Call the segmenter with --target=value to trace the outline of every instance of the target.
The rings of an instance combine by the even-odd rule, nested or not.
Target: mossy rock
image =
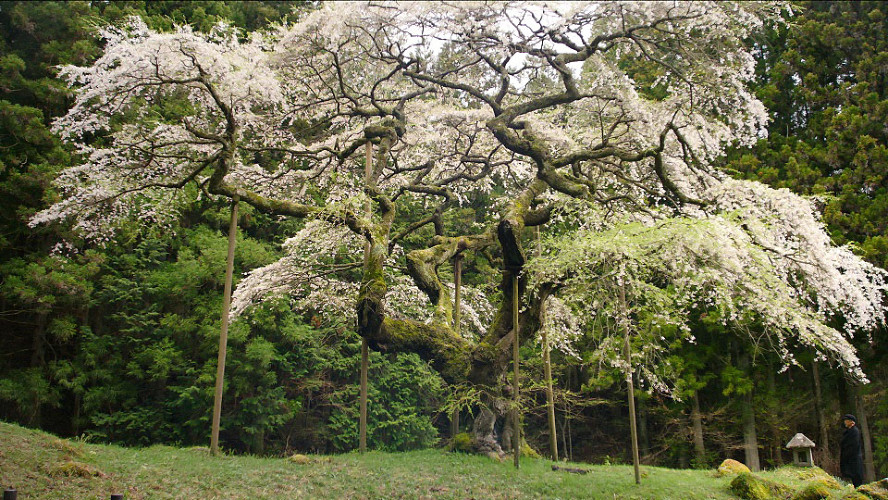
[[[461,452],[468,453],[473,451],[473,438],[471,434],[467,433],[457,433],[451,441],[451,450]]]
[[[736,475],[742,473],[749,473],[751,472],[749,468],[741,462],[731,459],[725,459],[719,466],[716,473],[716,477],[723,477],[729,475]]]
[[[521,450],[521,456],[524,457],[539,459],[542,456],[535,450],[525,441],[522,445]]]
[[[104,478],[108,476],[93,466],[81,462],[71,461],[65,461],[54,465],[49,471],[49,474],[53,476],[78,477],[99,477]]]
[[[83,458],[83,453],[81,448],[76,446],[69,441],[60,439],[54,439],[48,444],[52,447],[65,453],[70,457],[79,458]]]
[[[825,488],[833,490],[837,490],[842,488],[842,486],[837,479],[829,475],[825,475],[823,476],[818,476],[811,480],[811,484],[815,484],[823,486]]]
[[[288,461],[300,465],[306,465],[312,462],[311,458],[305,455],[301,454],[294,454],[288,457]]]
[[[827,486],[825,481],[814,481],[808,484],[793,496],[791,500],[813,500],[828,499],[831,497],[832,489]]]
[[[750,472],[741,472],[730,484],[731,491],[742,499],[751,500],[768,500],[788,497],[792,491],[788,486],[762,478]]]
[[[858,492],[859,492],[874,500],[888,500],[888,478],[862,485],[857,488]]]
[[[815,467],[805,467],[798,469],[797,475],[800,479],[807,480],[817,479],[824,478],[830,479],[836,484],[835,488],[840,487],[839,483],[828,473],[819,467],[813,466]]]
[[[856,491],[853,491],[841,497],[841,500],[872,500],[867,496],[862,494]]]

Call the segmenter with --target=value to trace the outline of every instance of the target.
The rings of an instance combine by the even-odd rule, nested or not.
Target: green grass
[[[618,465],[560,464],[590,470],[586,476],[551,470],[552,461],[523,459],[519,470],[515,470],[511,461],[497,462],[486,457],[434,450],[399,453],[370,452],[362,455],[355,453],[331,456],[311,456],[311,463],[300,465],[287,459],[240,456],[211,457],[205,449],[184,449],[162,446],[135,449],[65,440],[10,424],[0,423],[0,486],[17,488],[20,499],[87,498],[108,499],[112,493],[123,493],[127,499],[196,498],[204,499],[361,498],[457,499],[570,498],[599,499],[736,499],[728,490],[731,477],[717,478],[713,471],[643,467],[642,485],[635,485],[632,466]],[[797,488],[805,484],[796,469],[788,468],[762,474]]]

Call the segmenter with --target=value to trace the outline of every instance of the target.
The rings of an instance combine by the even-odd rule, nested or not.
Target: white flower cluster
[[[716,311],[726,325],[745,325],[754,320],[762,323],[766,335],[787,364],[794,363],[792,348],[799,343],[835,359],[850,373],[865,381],[854,349],[843,333],[826,325],[827,315],[842,315],[848,332],[870,329],[884,323],[887,273],[866,263],[847,248],[833,246],[807,200],[783,190],[774,190],[757,183],[727,180],[717,189],[719,207],[705,218],[677,218],[614,225],[611,229],[570,233],[550,244],[552,253],[531,263],[528,270],[534,283],[554,283],[561,287],[561,297],[577,311],[613,317],[620,315],[617,305],[618,288],[624,285],[636,317],[649,318],[645,330],[656,331],[659,326],[675,325],[688,336],[688,311]]]
[[[548,297],[543,306],[545,312],[543,322],[536,340],[541,343],[544,332],[551,346],[567,355],[580,359],[580,355],[573,348],[575,342],[582,332],[579,319],[572,309],[559,298],[553,295]]]
[[[344,228],[335,226],[321,220],[314,220],[307,223],[304,228],[284,243],[285,256],[272,264],[251,271],[243,278],[232,295],[231,314],[233,320],[251,306],[265,300],[284,296],[291,299],[294,309],[304,311],[321,311],[331,316],[352,317],[359,286],[358,281],[348,278],[348,271],[360,262],[363,250],[356,236]]]

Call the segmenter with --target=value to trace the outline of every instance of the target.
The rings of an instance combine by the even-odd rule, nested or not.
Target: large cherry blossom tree
[[[603,214],[641,214],[649,226],[678,214],[702,219],[741,211],[758,196],[726,180],[711,165],[727,141],[750,142],[762,133],[766,110],[745,88],[755,64],[740,42],[767,19],[779,20],[781,4],[690,2],[335,2],[322,5],[297,24],[243,38],[223,25],[206,37],[185,27],[174,33],[154,33],[138,20],[104,31],[106,53],[90,67],[66,67],[62,72],[77,91],[74,107],[54,127],[82,153],[82,164],[65,170],[56,182],[62,200],[35,217],[33,223],[70,218],[86,234],[101,240],[118,219],[137,217],[149,223],[165,223],[191,196],[235,197],[267,213],[306,220],[304,229],[286,243],[287,257],[246,277],[235,292],[234,314],[269,295],[290,295],[295,304],[353,315],[359,333],[377,347],[418,351],[449,379],[488,387],[488,403],[474,430],[480,447],[498,451],[494,430],[497,388],[508,364],[508,348],[517,329],[525,339],[540,327],[540,307],[545,294],[527,292],[524,228],[551,223],[553,211],[576,201],[594,205]],[[468,250],[491,254],[503,271],[499,295],[470,289],[463,293],[463,328],[452,328],[452,293],[440,271],[449,260]],[[751,231],[758,239],[738,235],[748,226],[774,224],[774,213],[763,213],[736,229],[712,232],[727,245],[743,242],[789,258],[800,240]],[[491,201],[486,216],[472,230],[455,232],[444,215],[480,194]],[[778,282],[791,283],[799,269],[827,289],[832,275],[813,272],[818,265],[844,265],[825,257],[807,269],[775,266]],[[814,344],[854,368],[853,355],[836,339]],[[429,225],[436,235],[423,247],[406,246],[407,239]],[[870,307],[852,310],[881,315],[881,303],[869,293]],[[513,324],[513,293],[524,297],[517,325]],[[792,210],[810,214],[811,206],[793,199]],[[816,301],[844,300],[836,295],[816,294]],[[368,171],[364,152],[368,143],[374,148]],[[793,335],[811,337],[810,330],[789,328]],[[824,234],[818,225],[804,235]],[[873,273],[858,278],[866,285]]]

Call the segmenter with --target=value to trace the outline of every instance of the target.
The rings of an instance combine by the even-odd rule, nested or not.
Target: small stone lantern
[[[816,444],[802,433],[797,433],[787,444],[785,447],[793,451],[793,464],[797,466],[808,467],[814,467],[812,451]]]

